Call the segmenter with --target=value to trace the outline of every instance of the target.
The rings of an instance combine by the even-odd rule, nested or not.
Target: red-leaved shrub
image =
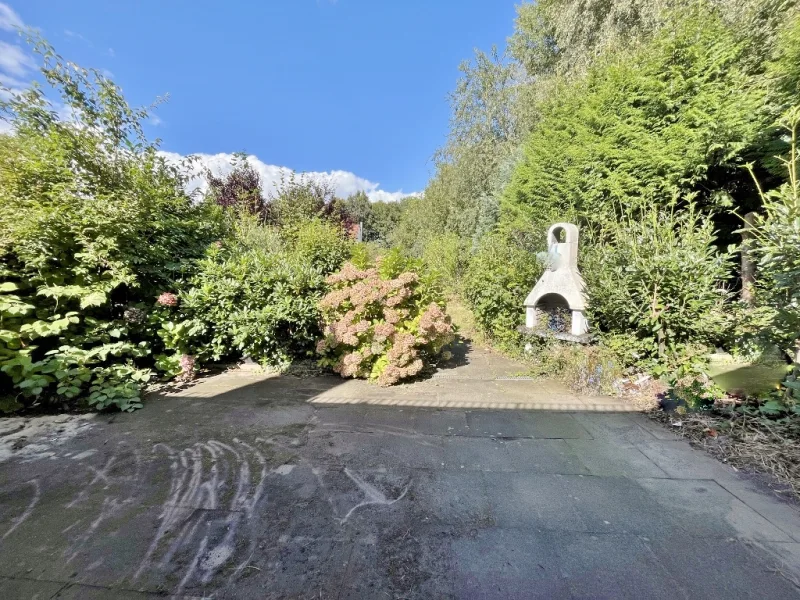
[[[417,375],[427,363],[435,359],[454,338],[453,326],[438,302],[431,299],[422,287],[417,273],[406,272],[393,279],[383,279],[376,268],[361,270],[348,262],[340,271],[328,277],[326,281],[332,289],[319,303],[324,322],[324,338],[317,343],[317,352],[322,356],[320,363],[347,377],[368,378],[383,386],[389,386],[403,379]]]

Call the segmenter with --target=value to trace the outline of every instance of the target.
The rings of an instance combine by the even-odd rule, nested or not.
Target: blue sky
[[[340,171],[355,174],[354,185],[373,191],[410,192],[423,189],[433,170],[430,157],[446,136],[449,114],[447,95],[455,86],[458,62],[471,56],[474,48],[489,49],[493,43],[502,47],[513,26],[515,0],[277,0],[212,2],[177,0],[102,1],[4,0],[12,16],[0,5],[0,21],[16,18],[27,26],[38,28],[62,55],[82,65],[108,70],[133,104],[146,104],[168,93],[170,102],[160,107],[149,133],[163,139],[163,149],[179,154],[249,152],[266,165],[278,165],[301,171]],[[17,54],[7,43],[22,44],[8,29],[0,32],[0,70],[21,80],[33,77],[24,66],[15,73],[7,71]]]

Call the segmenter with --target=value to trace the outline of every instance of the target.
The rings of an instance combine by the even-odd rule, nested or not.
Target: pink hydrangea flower
[[[195,375],[195,369],[196,359],[194,355],[182,354],[180,360],[181,372],[178,377],[181,381],[190,381],[194,379]]]
[[[317,343],[317,352],[330,360],[334,370],[344,377],[371,377],[378,360],[384,361],[377,377],[379,385],[391,385],[403,379],[417,375],[424,367],[423,357],[438,354],[453,338],[453,328],[445,312],[435,303],[423,308],[418,307],[419,295],[417,289],[419,278],[416,273],[406,272],[391,280],[382,279],[375,268],[361,270],[349,263],[326,280],[331,290],[319,303],[323,316],[323,330],[327,338]]]
[[[177,306],[178,302],[178,298],[175,294],[168,292],[164,292],[158,297],[156,301],[159,305],[172,307]]]

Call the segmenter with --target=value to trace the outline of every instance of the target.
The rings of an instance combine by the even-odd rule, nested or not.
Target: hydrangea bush
[[[324,337],[317,345],[321,365],[328,366],[344,377],[368,378],[383,386],[392,385],[403,379],[415,376],[438,357],[450,358],[445,349],[454,339],[454,330],[449,317],[445,313],[440,299],[431,298],[430,290],[421,284],[419,275],[412,272],[404,272],[394,278],[381,277],[379,268],[359,269],[351,263],[346,263],[342,270],[328,277],[326,281],[332,290],[319,302],[324,324]]]

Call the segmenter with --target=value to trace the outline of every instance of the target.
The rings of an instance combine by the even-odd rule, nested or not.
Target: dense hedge
[[[313,356],[315,345],[320,335],[318,302],[326,290],[325,277],[337,269],[350,254],[350,244],[339,227],[316,219],[309,220],[288,231],[257,225],[252,217],[242,215],[233,232],[225,241],[210,247],[206,257],[198,263],[196,273],[175,297],[175,301],[161,307],[153,319],[166,350],[158,362],[167,375],[180,374],[191,377],[185,365],[181,365],[181,356],[189,356],[200,363],[246,356],[261,364],[282,365],[296,358]]]
[[[543,270],[534,253],[527,249],[522,248],[503,235],[496,234],[484,237],[471,259],[464,278],[463,287],[463,295],[474,312],[476,322],[480,328],[501,345],[506,347],[516,345],[520,338],[516,330],[518,326],[524,324],[524,315],[523,302]]]

